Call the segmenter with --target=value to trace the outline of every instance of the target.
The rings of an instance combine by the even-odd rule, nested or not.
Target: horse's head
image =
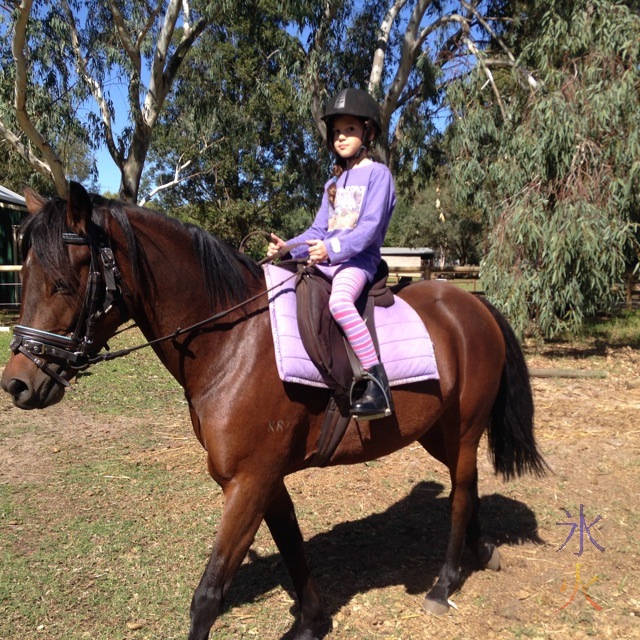
[[[29,189],[24,195],[30,215],[20,227],[20,242],[23,260],[21,313],[11,345],[12,354],[3,373],[0,386],[11,395],[16,406],[25,409],[44,408],[60,401],[70,378],[87,364],[88,358],[99,351],[120,321],[119,313],[112,313],[113,300],[117,292],[116,279],[117,267],[107,265],[112,255],[101,228],[92,219],[92,202],[82,185],[71,182],[67,201],[57,198],[48,201]]]

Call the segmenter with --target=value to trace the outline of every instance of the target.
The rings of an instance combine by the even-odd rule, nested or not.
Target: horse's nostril
[[[28,390],[28,386],[25,382],[21,380],[16,378],[12,378],[7,384],[3,386],[7,392],[13,396],[14,398],[18,398],[22,393]]]

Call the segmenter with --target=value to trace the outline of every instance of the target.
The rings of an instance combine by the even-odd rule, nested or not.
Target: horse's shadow
[[[403,585],[408,593],[414,595],[423,594],[432,586],[443,564],[449,532],[449,501],[442,484],[424,481],[417,484],[407,496],[383,512],[335,525],[330,531],[318,534],[306,541],[305,548],[310,566],[322,594],[327,614],[332,617],[357,594],[392,585]],[[532,511],[523,503],[496,494],[481,499],[481,517],[484,535],[496,544],[521,544],[525,542],[543,543],[537,532],[537,521]],[[271,589],[281,584],[295,598],[289,576],[278,555],[260,556],[251,550],[250,561],[241,567],[226,598],[226,608],[257,600]],[[462,560],[462,583],[480,567],[474,557],[465,549]],[[290,638],[290,632],[281,639]]]

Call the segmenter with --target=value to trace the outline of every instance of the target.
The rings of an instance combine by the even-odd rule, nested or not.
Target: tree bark
[[[4,136],[12,145],[14,149],[40,173],[54,182],[58,195],[65,198],[67,190],[67,183],[63,163],[50,144],[41,134],[32,121],[27,111],[26,97],[27,91],[28,62],[25,53],[26,31],[32,5],[32,0],[22,0],[17,10],[18,14],[14,27],[14,33],[12,43],[12,52],[15,63],[16,73],[14,88],[14,103],[18,124],[31,143],[42,153],[44,161],[35,158],[26,145],[20,142],[17,136]]]

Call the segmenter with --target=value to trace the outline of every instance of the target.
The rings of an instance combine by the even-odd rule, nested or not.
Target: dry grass
[[[309,469],[287,480],[307,542],[307,551],[334,623],[327,639],[470,639],[640,638],[640,575],[637,502],[640,484],[638,435],[640,356],[636,348],[601,348],[591,343],[529,350],[530,366],[605,369],[605,379],[534,379],[538,439],[554,474],[504,483],[494,476],[484,451],[479,456],[484,530],[499,544],[504,566],[499,573],[480,571],[465,554],[463,587],[451,598],[458,609],[439,619],[423,614],[419,603],[440,569],[446,543],[449,485],[447,471],[415,445],[371,464],[323,470]],[[164,410],[160,414],[134,405],[129,415],[109,416],[91,409],[84,390],[67,403],[43,412],[21,412],[0,400],[0,637],[8,640],[165,639],[186,637],[190,596],[206,561],[222,507],[222,494],[206,476],[204,455],[192,434],[178,394],[163,387]],[[263,526],[233,584],[225,611],[212,631],[212,640],[238,638],[283,639],[296,608],[288,579],[267,530]],[[600,552],[585,536],[583,556],[578,556],[578,534],[559,552],[568,532],[566,509],[575,520],[582,504],[588,524],[601,515],[590,534],[606,551]],[[575,588],[577,562],[585,591],[600,609],[595,609],[581,589],[564,609]]]

